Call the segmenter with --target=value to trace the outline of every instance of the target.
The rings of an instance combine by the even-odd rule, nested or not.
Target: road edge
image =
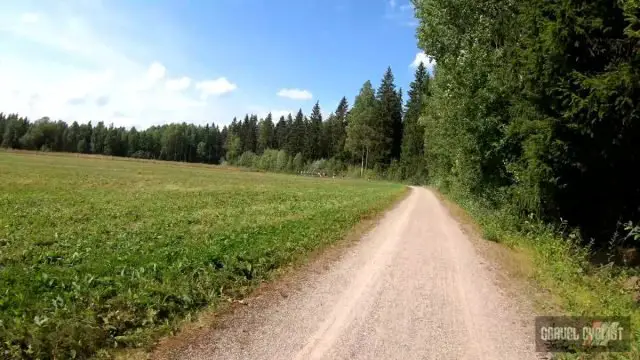
[[[198,312],[197,319],[187,320],[182,323],[177,333],[162,337],[153,345],[144,349],[126,349],[113,354],[116,360],[137,360],[148,359],[169,360],[207,333],[232,325],[233,321],[247,311],[258,311],[262,308],[269,306],[283,297],[288,297],[288,293],[296,288],[304,279],[317,273],[329,270],[331,264],[339,261],[343,254],[360,241],[374,228],[384,216],[408,198],[413,190],[406,185],[403,190],[383,209],[372,214],[368,214],[347,233],[342,239],[315,250],[299,261],[278,270],[271,279],[261,284],[242,300],[219,304],[216,309],[212,307],[206,308]]]

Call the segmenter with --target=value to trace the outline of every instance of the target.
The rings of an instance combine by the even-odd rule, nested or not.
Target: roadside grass
[[[557,354],[556,359],[640,359],[640,307],[634,299],[634,293],[639,290],[631,288],[626,283],[639,273],[635,270],[612,265],[596,266],[589,262],[589,250],[577,245],[577,238],[565,229],[559,229],[531,219],[523,219],[513,215],[506,209],[496,209],[471,196],[451,193],[444,194],[463,208],[481,230],[484,239],[500,243],[516,251],[511,254],[525,255],[532,262],[531,266],[524,265],[526,276],[534,280],[533,284],[538,293],[533,299],[539,315],[608,316],[627,316],[631,317],[632,333],[631,351],[627,353],[601,353]]]
[[[303,260],[309,254],[342,238],[361,220],[380,213],[405,193],[406,187],[396,184],[343,179],[324,179],[242,171],[211,166],[188,166],[178,163],[142,161],[120,161],[102,157],[16,152],[0,152],[0,359],[30,358],[51,359],[109,357],[113,348],[133,348],[147,346],[160,336],[176,330],[181,321],[188,320],[205,307],[210,309],[230,300],[242,298],[262,282],[269,279],[281,268]]]

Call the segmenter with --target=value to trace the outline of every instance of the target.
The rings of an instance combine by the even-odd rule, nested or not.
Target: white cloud
[[[237,89],[237,85],[228,81],[225,77],[221,77],[213,80],[207,80],[198,82],[195,86],[200,92],[202,98],[205,99],[210,96],[218,96],[227,93],[231,92]]]
[[[410,65],[410,67],[414,68],[418,67],[420,63],[423,63],[424,65],[431,74],[433,71],[434,66],[436,65],[436,61],[432,57],[428,55],[423,52],[418,52],[415,57],[413,61]]]
[[[410,1],[406,0],[400,0],[400,3],[396,0],[389,0],[388,5],[385,11],[385,18],[397,23],[398,24],[404,26],[415,27],[419,24],[414,14],[414,6]]]
[[[21,17],[21,22],[26,23],[34,23],[38,22],[40,18],[39,14],[35,13],[23,13]]]
[[[95,101],[96,105],[100,107],[105,106],[109,103],[110,99],[110,97],[106,95],[102,95],[102,96],[97,97]]]
[[[165,86],[168,90],[177,91],[183,91],[190,87],[191,82],[191,78],[185,76],[180,78],[167,80]]]
[[[237,86],[225,78],[199,82],[199,91],[193,91],[191,85],[201,74],[165,79],[170,71],[162,64],[163,60],[177,62],[169,56],[175,53],[172,43],[163,40],[161,46],[151,47],[145,41],[136,42],[135,31],[120,31],[113,21],[128,22],[125,17],[106,8],[108,2],[96,3],[99,8],[74,2],[43,2],[35,14],[22,11],[0,11],[0,83],[0,111],[20,113],[34,119],[46,116],[71,122],[103,121],[118,126],[134,126],[141,128],[171,122],[227,122],[242,108],[232,108],[229,101],[219,103],[207,97],[235,90]],[[154,56],[150,60],[143,56]],[[5,41],[12,38],[18,41]],[[142,22],[132,21],[136,25]]]
[[[272,116],[275,122],[279,121],[280,117],[284,117],[283,116],[286,118],[289,114],[293,114],[296,112],[292,110],[274,110],[272,111],[271,112]]]
[[[158,62],[153,62],[150,66],[147,72],[147,78],[153,81],[157,81],[163,79],[166,73],[166,69],[162,64]]]
[[[401,12],[409,12],[413,13],[414,11],[414,7],[413,3],[406,3],[408,4],[401,5],[399,8]]]
[[[277,95],[279,96],[296,100],[309,100],[313,98],[313,97],[312,93],[307,90],[295,89],[286,89],[286,88],[278,91]]]

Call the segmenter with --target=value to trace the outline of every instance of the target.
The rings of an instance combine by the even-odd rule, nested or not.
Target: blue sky
[[[406,89],[413,76],[414,66],[425,56],[416,46],[413,10],[408,0],[165,0],[48,0],[35,1],[0,1],[0,105],[0,111],[21,113],[34,118],[45,116],[68,121],[98,121],[142,128],[155,124],[182,122],[227,124],[234,117],[249,112],[264,115],[270,111],[277,115],[302,108],[307,114],[317,100],[326,115],[334,110],[341,97],[346,95],[351,104],[363,82],[368,79],[377,86],[387,66],[391,66],[396,77],[396,84]]]

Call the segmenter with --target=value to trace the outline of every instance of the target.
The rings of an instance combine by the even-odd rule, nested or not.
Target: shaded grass
[[[611,265],[595,266],[589,261],[589,250],[577,245],[577,236],[566,229],[544,224],[531,218],[526,220],[514,215],[506,208],[495,208],[480,200],[467,195],[449,192],[445,195],[461,206],[479,227],[484,239],[500,243],[514,250],[513,254],[527,257],[522,264],[531,262],[533,266],[527,266],[520,272],[530,277],[539,293],[535,298],[539,315],[608,316],[630,316],[632,326],[632,347],[630,353],[560,354],[553,358],[564,359],[640,359],[640,308],[634,298],[634,292],[638,289],[630,289],[626,284],[632,276],[637,275],[636,271]]]
[[[245,172],[208,166],[185,166],[181,164],[134,161],[118,161],[102,158],[0,152],[0,312],[0,350],[5,358],[84,358],[108,348],[144,346],[159,335],[173,331],[180,320],[205,307],[214,307],[222,300],[242,297],[281,267],[297,261],[314,251],[341,238],[363,218],[382,211],[405,191],[403,186],[388,183],[308,178],[283,175]]]

